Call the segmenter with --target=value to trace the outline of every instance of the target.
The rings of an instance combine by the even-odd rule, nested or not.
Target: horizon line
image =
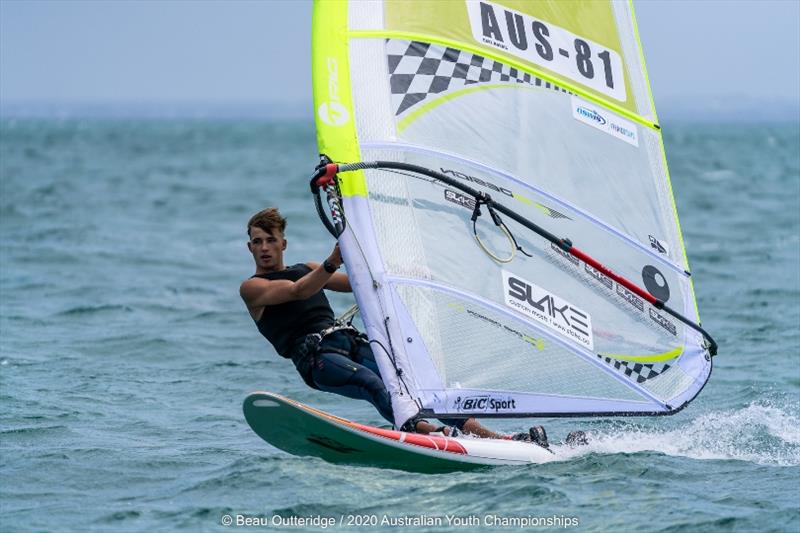
[[[146,118],[245,119],[299,119],[314,120],[313,104],[311,100],[272,101],[166,100],[133,101],[95,100],[17,100],[0,99],[0,118]],[[662,106],[657,104],[657,111],[661,120],[681,120],[688,119],[703,121],[713,120],[738,122],[743,121],[800,122],[800,99],[729,100],[730,97],[719,96],[710,100],[693,100],[679,103],[677,99],[663,98]]]

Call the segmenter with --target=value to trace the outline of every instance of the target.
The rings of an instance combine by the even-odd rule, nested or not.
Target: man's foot
[[[445,436],[452,437],[457,437],[462,436],[461,432],[454,426],[443,426],[445,425],[437,427],[435,431],[437,433],[441,433]]]
[[[565,440],[565,444],[573,447],[576,446],[588,445],[589,442],[585,432],[578,430],[569,433]]]
[[[531,438],[531,441],[545,448],[549,448],[549,445],[547,437],[546,432],[543,426],[539,425],[538,426],[534,426],[529,429],[529,433]]]
[[[545,448],[549,447],[546,431],[542,425],[531,427],[527,433],[517,433],[511,437],[512,440],[535,443]]]

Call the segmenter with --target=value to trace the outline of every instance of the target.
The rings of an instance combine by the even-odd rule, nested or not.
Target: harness
[[[352,335],[355,341],[351,346],[350,350],[346,350],[334,347],[329,347],[325,350],[340,354],[351,359],[354,352],[360,348],[359,344],[369,344],[366,336],[355,328],[348,324],[337,323],[319,332],[306,335],[296,341],[291,353],[291,359],[304,380],[311,387],[316,388],[311,377],[311,369],[313,365],[321,343],[328,336],[336,332],[343,331]]]

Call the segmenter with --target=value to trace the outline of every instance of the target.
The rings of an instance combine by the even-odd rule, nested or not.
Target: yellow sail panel
[[[389,34],[415,36],[421,40],[437,40],[485,52],[488,56],[525,68],[586,97],[604,102],[610,107],[643,117],[650,122],[654,116],[630,10],[627,3],[603,1],[586,2],[502,0],[452,1],[423,0],[415,3],[411,9],[407,3],[389,0],[384,6],[384,30]]]
[[[360,151],[357,136],[350,78],[349,44],[346,38],[348,5],[346,1],[316,2],[314,6],[312,53],[313,93],[319,151],[338,161],[356,161],[360,159]],[[366,187],[362,172],[354,172],[341,178],[339,185],[344,195],[366,195]]]

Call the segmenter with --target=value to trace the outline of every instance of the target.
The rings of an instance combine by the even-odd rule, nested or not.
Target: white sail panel
[[[522,176],[526,181],[595,216],[649,247],[651,237],[670,244],[671,258],[676,264],[684,261],[671,200],[658,185],[666,180],[665,174],[653,179],[653,171],[660,168],[661,148],[649,139],[656,134],[636,124],[636,138],[644,140],[636,147],[606,131],[596,129],[575,118],[576,108],[586,108],[604,123],[614,122],[614,114],[595,104],[589,104],[540,79],[522,74],[504,81],[503,66],[470,53],[460,53],[453,61],[433,59],[446,53],[446,48],[415,42],[390,40],[386,44],[388,57],[401,56],[390,78],[397,78],[392,96],[399,125],[406,126],[394,134],[398,141],[461,156],[515,176]],[[458,77],[444,91],[423,95],[414,91],[420,77],[429,86],[437,75],[415,73],[427,58],[440,62],[436,72],[450,72],[441,64],[472,65],[464,72],[466,84],[462,86]],[[471,131],[482,141],[473,145],[464,143],[464,132]],[[363,96],[366,100],[383,97],[368,87]],[[362,144],[389,139],[371,137],[362,139]],[[618,116],[617,122],[634,125]]]
[[[594,356],[582,356],[563,346],[557,336],[530,327],[523,320],[496,307],[466,300],[448,292],[418,285],[397,283],[396,289],[434,360],[437,361],[439,383],[431,382],[425,392],[434,393],[438,390],[466,388],[513,393],[517,396],[528,394],[543,394],[643,401],[640,395],[632,390],[601,362],[593,360]]]
[[[523,279],[533,281],[567,301],[577,303],[593,317],[593,324],[599,332],[607,332],[611,341],[598,340],[594,347],[604,353],[639,355],[646,346],[654,353],[674,351],[682,340],[683,326],[672,319],[660,322],[649,318],[648,310],[640,298],[621,291],[605,276],[567,256],[547,242],[510,223],[519,245],[535,257],[529,258],[519,252],[508,268],[500,265],[476,245],[472,232],[471,208],[448,200],[447,195],[452,189],[423,179],[379,171],[368,171],[371,212],[385,271],[391,275],[435,281],[464,290],[504,305],[506,298],[503,281],[503,270],[512,268]],[[586,248],[601,251],[600,255],[613,260],[618,273],[631,278],[641,278],[643,267],[648,266],[659,274],[669,291],[668,301],[674,306],[692,311],[690,291],[685,273],[661,261],[647,249],[625,240],[577,212],[532,191],[524,190],[530,203],[520,203],[517,210],[532,221],[557,229],[559,234],[568,235],[577,242],[593,243]],[[471,168],[450,163],[443,169],[454,175],[470,178],[510,192],[520,191],[519,184],[499,175],[476,174]],[[487,217],[477,223],[482,240],[499,253],[509,253],[509,242]],[[427,167],[436,156],[405,155],[405,159]],[[387,159],[381,150],[370,150],[364,154],[379,160]],[[468,274],[463,271],[464,265],[468,265]]]

